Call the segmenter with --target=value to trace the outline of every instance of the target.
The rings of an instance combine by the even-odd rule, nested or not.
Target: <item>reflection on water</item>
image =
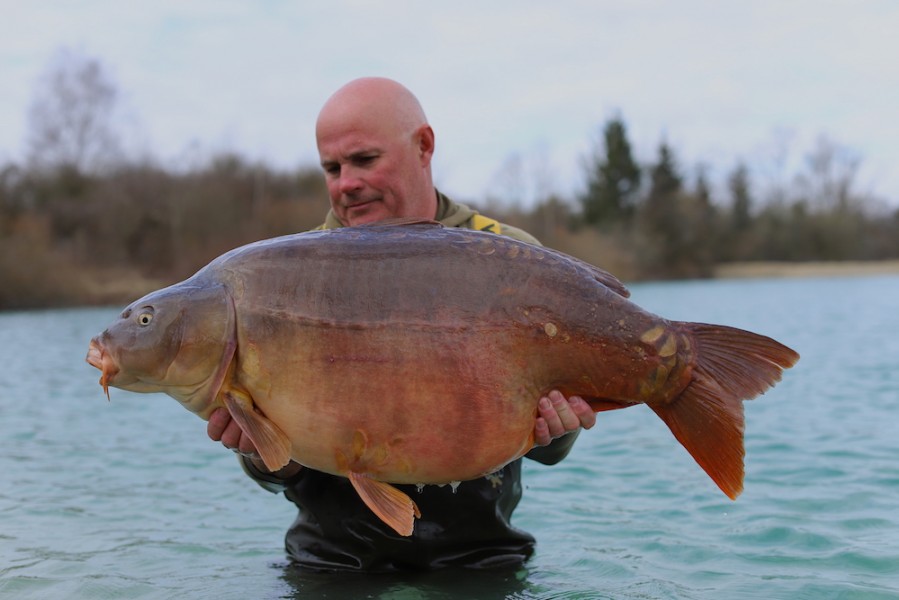
[[[358,598],[420,600],[457,600],[461,598],[474,598],[486,600],[513,598],[538,597],[535,595],[523,595],[527,590],[536,591],[527,581],[528,573],[526,568],[487,570],[462,570],[448,569],[435,572],[366,575],[354,574],[317,573],[288,564],[283,564],[281,577],[289,586],[289,594],[282,597],[299,599],[320,598]]]

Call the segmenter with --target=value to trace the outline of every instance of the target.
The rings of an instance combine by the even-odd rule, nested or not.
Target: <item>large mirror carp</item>
[[[426,222],[406,222],[303,233],[253,243],[225,253],[185,281],[144,296],[126,308],[111,326],[91,341],[87,361],[102,371],[100,384],[135,392],[164,392],[204,419],[223,405],[253,441],[268,468],[275,471],[292,459],[307,467],[349,478],[365,503],[398,533],[410,536],[418,510],[413,501],[390,483],[439,484],[468,480],[489,474],[531,450],[538,399],[552,389],[585,398],[597,412],[646,403],[665,424],[726,495],[734,499],[743,489],[743,401],[765,392],[799,357],[794,351],[767,337],[725,326],[665,320],[629,302],[625,287],[609,273],[564,254],[489,233],[449,228]]]

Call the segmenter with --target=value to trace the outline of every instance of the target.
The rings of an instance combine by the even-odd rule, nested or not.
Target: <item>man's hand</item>
[[[269,473],[253,442],[241,429],[225,408],[218,408],[210,414],[207,425],[207,435],[214,441],[219,441],[227,448],[251,460],[255,468],[262,473]],[[272,474],[282,479],[288,479],[300,471],[303,467],[295,462],[291,461],[278,471]]]
[[[207,426],[207,434],[214,441],[220,441],[225,447],[249,458],[260,458],[255,446],[251,440],[241,429],[225,408],[218,408],[209,415]]]
[[[536,420],[534,432],[535,446],[546,446],[554,439],[563,435],[576,431],[580,428],[589,429],[594,426],[596,419],[595,413],[583,399],[577,396],[573,396],[567,399],[557,390],[553,390],[545,397],[541,398],[538,404],[539,415]]]

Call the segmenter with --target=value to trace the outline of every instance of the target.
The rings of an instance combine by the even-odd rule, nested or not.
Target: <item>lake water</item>
[[[204,423],[164,395],[137,395],[114,390],[109,404],[97,383],[98,373],[84,362],[88,340],[113,318],[119,308],[0,313],[0,597],[13,599],[80,598],[360,598],[393,599],[467,598],[752,599],[899,599],[899,276],[837,279],[719,281],[631,285],[635,302],[669,318],[730,324],[770,335],[797,349],[803,358],[778,387],[747,405],[747,472],[745,493],[734,503],[722,495],[651,411],[641,407],[601,414],[596,428],[582,435],[569,459],[552,468],[525,461],[525,495],[514,522],[537,536],[538,552],[523,569],[485,573],[441,573],[400,576],[312,576],[291,569],[282,552],[283,536],[296,511],[283,497],[264,492],[242,474],[232,454],[206,438]]]

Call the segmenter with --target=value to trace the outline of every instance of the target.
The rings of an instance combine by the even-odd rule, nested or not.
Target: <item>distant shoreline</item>
[[[899,260],[880,261],[788,262],[745,262],[719,265],[714,269],[714,279],[743,278],[796,278],[819,277],[846,277],[888,274],[899,274]]]

